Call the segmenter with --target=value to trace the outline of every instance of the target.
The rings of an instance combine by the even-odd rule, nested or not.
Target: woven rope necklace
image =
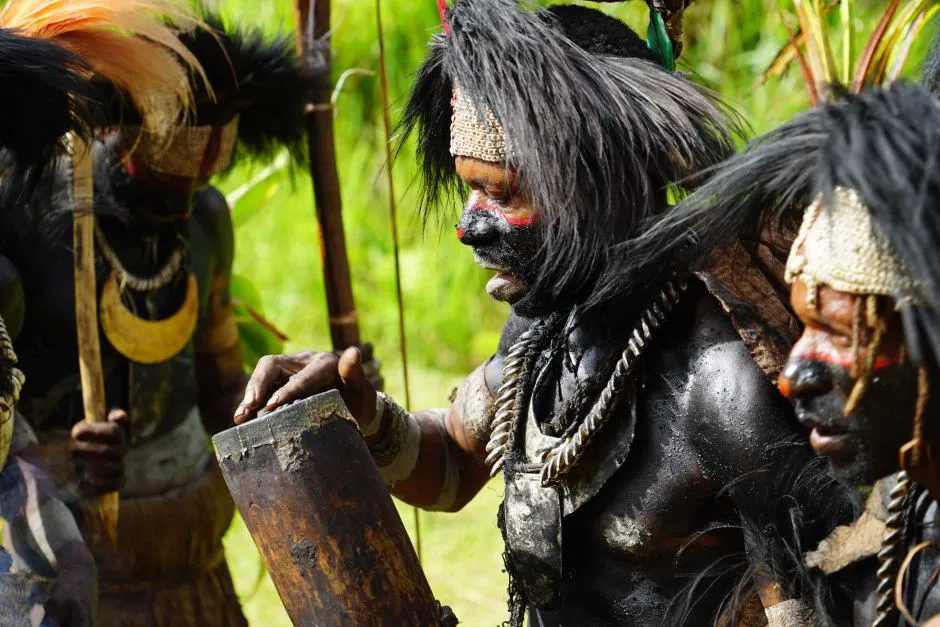
[[[684,281],[674,279],[667,282],[654,296],[634,327],[626,346],[598,400],[573,432],[543,456],[540,477],[543,487],[557,484],[563,476],[576,466],[594,435],[609,421],[620,399],[623,386],[633,374],[640,359],[651,340],[655,331],[659,329],[681,299],[688,286]],[[491,467],[491,476],[495,476],[501,469],[511,446],[511,437],[520,415],[524,412],[526,403],[525,384],[531,375],[532,366],[542,347],[544,337],[553,326],[548,320],[542,320],[522,335],[510,350],[502,370],[503,382],[498,392],[492,432],[486,448],[488,455],[485,462]]]

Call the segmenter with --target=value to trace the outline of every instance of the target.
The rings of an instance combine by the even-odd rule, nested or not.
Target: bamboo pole
[[[93,178],[91,147],[79,138],[73,138],[73,231],[75,306],[80,377],[85,420],[90,423],[106,421],[106,403],[98,327],[97,290],[94,247]],[[94,545],[101,542],[113,550],[117,548],[117,540],[119,496],[117,492],[99,496],[91,508],[86,509],[89,513],[82,529]]]
[[[336,164],[330,72],[330,48],[327,40],[330,29],[330,0],[296,0],[296,7],[298,30],[298,42],[301,60],[316,79],[305,112],[311,175],[318,222],[320,227],[320,246],[331,337],[334,350],[340,350],[360,344],[358,321],[353,295],[343,226],[339,179]]]

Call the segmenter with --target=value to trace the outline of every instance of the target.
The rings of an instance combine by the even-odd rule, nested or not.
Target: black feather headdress
[[[823,208],[830,206],[837,186],[855,190],[872,217],[873,227],[886,235],[929,304],[906,308],[908,344],[915,357],[920,341],[913,333],[916,328],[927,337],[933,358],[940,363],[940,103],[924,86],[897,83],[889,87],[872,88],[857,94],[850,94],[805,113],[754,141],[748,148],[713,172],[710,180],[648,232],[644,241],[634,251],[638,262],[660,254],[664,248],[676,247],[693,231],[701,242],[698,252],[703,255],[725,243],[754,235],[767,220],[782,220],[796,225],[810,202],[821,196]]]
[[[308,74],[300,65],[293,36],[278,36],[268,39],[259,28],[243,29],[226,29],[220,16],[207,13],[203,18],[208,28],[193,29],[181,35],[181,41],[199,61],[211,86],[211,94],[201,77],[195,76],[196,124],[223,124],[236,115],[240,116],[237,149],[241,155],[260,160],[273,158],[282,147],[286,147],[294,160],[302,162],[305,151],[305,130],[304,107],[312,84]]]
[[[625,25],[597,11],[581,7],[558,6],[547,10],[513,0],[458,0],[448,14],[449,34],[434,37],[429,55],[419,72],[403,118],[404,135],[418,133],[418,157],[424,173],[424,215],[444,196],[460,188],[449,149],[452,93],[455,82],[482,111],[488,106],[502,125],[510,154],[509,163],[538,213],[542,244],[533,292],[549,303],[578,302],[586,306],[601,304],[643,282],[647,268],[630,267],[625,254],[646,219],[666,208],[666,187],[732,154],[738,121],[715,95],[660,67],[641,39]]]
[[[53,42],[23,35],[10,29],[0,29],[0,148],[8,151],[9,163],[16,165],[7,175],[18,181],[28,173],[35,173],[51,161],[53,156],[64,149],[66,133],[72,132],[87,139],[91,134],[99,95],[87,78],[90,69],[77,56]]]
[[[232,163],[237,163],[243,157],[260,161],[270,161],[282,148],[286,148],[295,163],[304,163],[306,153],[304,108],[313,83],[310,73],[300,64],[293,35],[266,37],[260,28],[227,28],[220,15],[204,12],[201,26],[194,28],[181,28],[178,36],[182,45],[200,64],[202,72],[190,75],[195,111],[191,123],[198,126],[222,126],[239,115],[236,150]],[[139,122],[140,116],[129,99],[112,89],[110,97],[112,124],[132,126]]]

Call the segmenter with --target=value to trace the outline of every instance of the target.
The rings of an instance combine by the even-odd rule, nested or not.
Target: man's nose
[[[470,207],[466,207],[456,227],[457,236],[460,242],[468,246],[479,247],[495,243],[499,237],[499,232],[495,223],[486,213]]]
[[[791,357],[784,368],[778,380],[778,388],[782,394],[790,400],[794,400],[800,397],[813,396],[825,394],[833,389],[833,382],[830,371],[826,365],[818,361],[805,359],[798,357]]]

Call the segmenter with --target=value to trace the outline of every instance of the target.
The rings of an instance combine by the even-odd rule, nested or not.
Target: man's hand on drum
[[[377,361],[373,359],[371,345],[365,345],[360,348],[350,348],[341,353],[304,351],[287,355],[267,356],[260,360],[247,385],[244,398],[236,410],[234,420],[237,425],[292,402],[333,389],[339,390],[350,412],[360,425],[367,425],[375,419],[376,403],[376,383],[381,384],[381,377],[378,373]]]

